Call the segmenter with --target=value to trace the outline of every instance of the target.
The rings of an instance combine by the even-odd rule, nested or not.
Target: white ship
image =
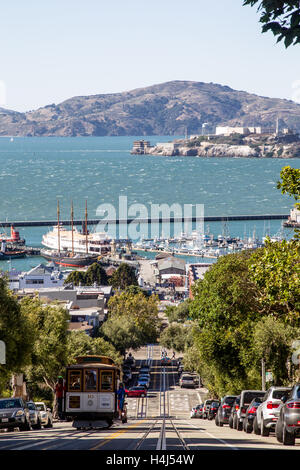
[[[105,232],[91,232],[84,233],[80,231],[75,227],[70,230],[56,224],[53,229],[44,235],[42,239],[42,244],[46,247],[52,250],[71,252],[73,248],[74,253],[94,254],[103,255],[111,251],[111,244],[112,240],[108,238]]]

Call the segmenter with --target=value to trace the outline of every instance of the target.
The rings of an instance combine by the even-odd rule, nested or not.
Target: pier
[[[161,223],[168,222],[172,223],[183,222],[213,222],[218,221],[222,222],[227,221],[236,221],[259,220],[287,220],[289,215],[287,214],[268,214],[266,215],[240,215],[218,216],[204,216],[203,218],[194,216],[195,217],[188,217],[184,218],[180,217],[171,217],[167,218],[161,217],[155,219],[147,218],[134,218],[110,220],[104,219],[93,219],[87,220],[88,225],[97,225],[99,224],[104,226],[107,224],[125,224],[129,225],[132,223]],[[53,226],[57,225],[57,221],[53,220],[40,220],[38,221],[6,221],[0,222],[0,226],[5,227],[9,227],[12,225],[15,227],[30,227]],[[60,224],[64,226],[71,226],[71,220],[61,220]],[[81,220],[74,220],[74,225],[82,225],[83,221]]]

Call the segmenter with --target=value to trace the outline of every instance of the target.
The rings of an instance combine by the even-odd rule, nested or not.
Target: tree
[[[137,276],[136,278],[135,268],[126,263],[121,263],[117,270],[114,272],[109,281],[112,286],[116,289],[124,290],[127,286],[128,287],[132,285],[136,286],[138,285]]]
[[[184,352],[186,348],[191,347],[192,343],[191,331],[192,325],[188,325],[184,326],[181,324],[173,323],[164,329],[160,336],[160,344],[169,349],[179,352]]]
[[[167,306],[165,313],[170,323],[175,322],[183,323],[188,320],[190,315],[189,310],[191,302],[191,301],[192,300],[188,299],[183,302],[182,302],[177,306]]]
[[[64,283],[65,284],[69,284],[71,283],[76,286],[80,285],[85,286],[91,286],[96,283],[98,285],[108,285],[108,278],[106,272],[103,268],[99,263],[93,263],[87,270],[86,272],[78,271],[74,271],[70,273]]]
[[[158,335],[160,323],[158,316],[158,298],[154,296],[146,297],[143,293],[133,294],[125,290],[119,294],[111,297],[108,304],[109,314],[108,320],[101,326],[100,333],[104,334],[104,338],[108,339],[122,354],[125,354],[126,349],[130,348],[135,349],[148,343],[156,341]]]
[[[270,369],[274,378],[274,385],[280,385],[287,384],[289,378],[288,369],[286,365],[288,360],[292,354],[292,348],[291,348],[293,339],[300,337],[300,329],[287,325],[272,317],[265,317],[255,325],[253,347],[258,364],[261,358],[264,358],[267,368]]]
[[[300,211],[300,203],[296,201],[300,200],[300,169],[296,169],[289,167],[291,166],[286,166],[281,170],[280,175],[282,181],[277,181],[277,189],[281,189],[282,194],[288,194],[295,199],[295,207]],[[295,239],[300,241],[300,230],[295,228]]]
[[[260,306],[259,309],[264,315],[270,315],[290,325],[299,326],[300,318],[300,258],[299,243],[295,240],[290,241],[272,242],[269,240],[264,248],[255,251],[251,257],[249,265],[250,278],[256,287],[256,297]]]
[[[9,289],[5,277],[0,275],[0,340],[4,341],[6,348],[6,365],[0,365],[0,390],[4,389],[9,376],[14,372],[21,372],[23,367],[30,363],[33,341],[33,337],[29,322],[26,316],[20,307],[16,298]]]
[[[277,35],[277,42],[283,40],[286,48],[292,44],[294,45],[300,42],[300,7],[299,0],[244,0],[243,5],[249,5],[252,7],[258,4],[258,10],[260,13],[260,21],[263,25],[262,32],[272,31],[275,37]]]
[[[120,355],[116,350],[112,344],[106,341],[102,338],[92,338],[88,336],[85,332],[79,331],[72,331],[68,333],[66,346],[67,354],[67,363],[70,364],[75,363],[75,357],[83,355],[102,355],[107,356],[113,359],[115,363],[121,365],[122,359]]]

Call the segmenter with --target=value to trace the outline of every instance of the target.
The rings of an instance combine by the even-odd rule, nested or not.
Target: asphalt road
[[[273,432],[268,438],[231,429],[227,426],[217,427],[213,421],[190,418],[190,409],[204,399],[206,389],[181,389],[178,385],[178,378],[176,366],[160,367],[160,348],[154,346],[152,353],[151,383],[147,398],[127,398],[128,408],[128,422],[123,424],[117,420],[110,429],[79,431],[72,427],[72,422],[54,422],[53,428],[21,432],[16,430],[12,433],[0,432],[0,451],[7,450],[85,450],[94,451],[98,450],[113,451],[119,450],[134,451],[146,450],[151,451],[182,451],[223,450],[300,450],[300,439],[296,440],[296,446],[284,446],[279,444]],[[144,359],[150,351],[143,350]]]

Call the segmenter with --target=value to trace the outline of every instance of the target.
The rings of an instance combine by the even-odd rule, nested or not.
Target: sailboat
[[[41,256],[42,256],[49,261],[53,262],[57,265],[68,267],[72,267],[76,268],[88,266],[97,261],[99,255],[92,255],[88,253],[88,242],[87,215],[87,203],[86,201],[85,220],[85,242],[86,246],[85,253],[74,253],[74,220],[73,201],[71,204],[71,241],[72,239],[71,251],[65,250],[61,250],[61,245],[60,234],[61,230],[60,221],[60,213],[59,202],[58,200],[57,211],[57,242],[58,250],[50,249],[41,249]]]

